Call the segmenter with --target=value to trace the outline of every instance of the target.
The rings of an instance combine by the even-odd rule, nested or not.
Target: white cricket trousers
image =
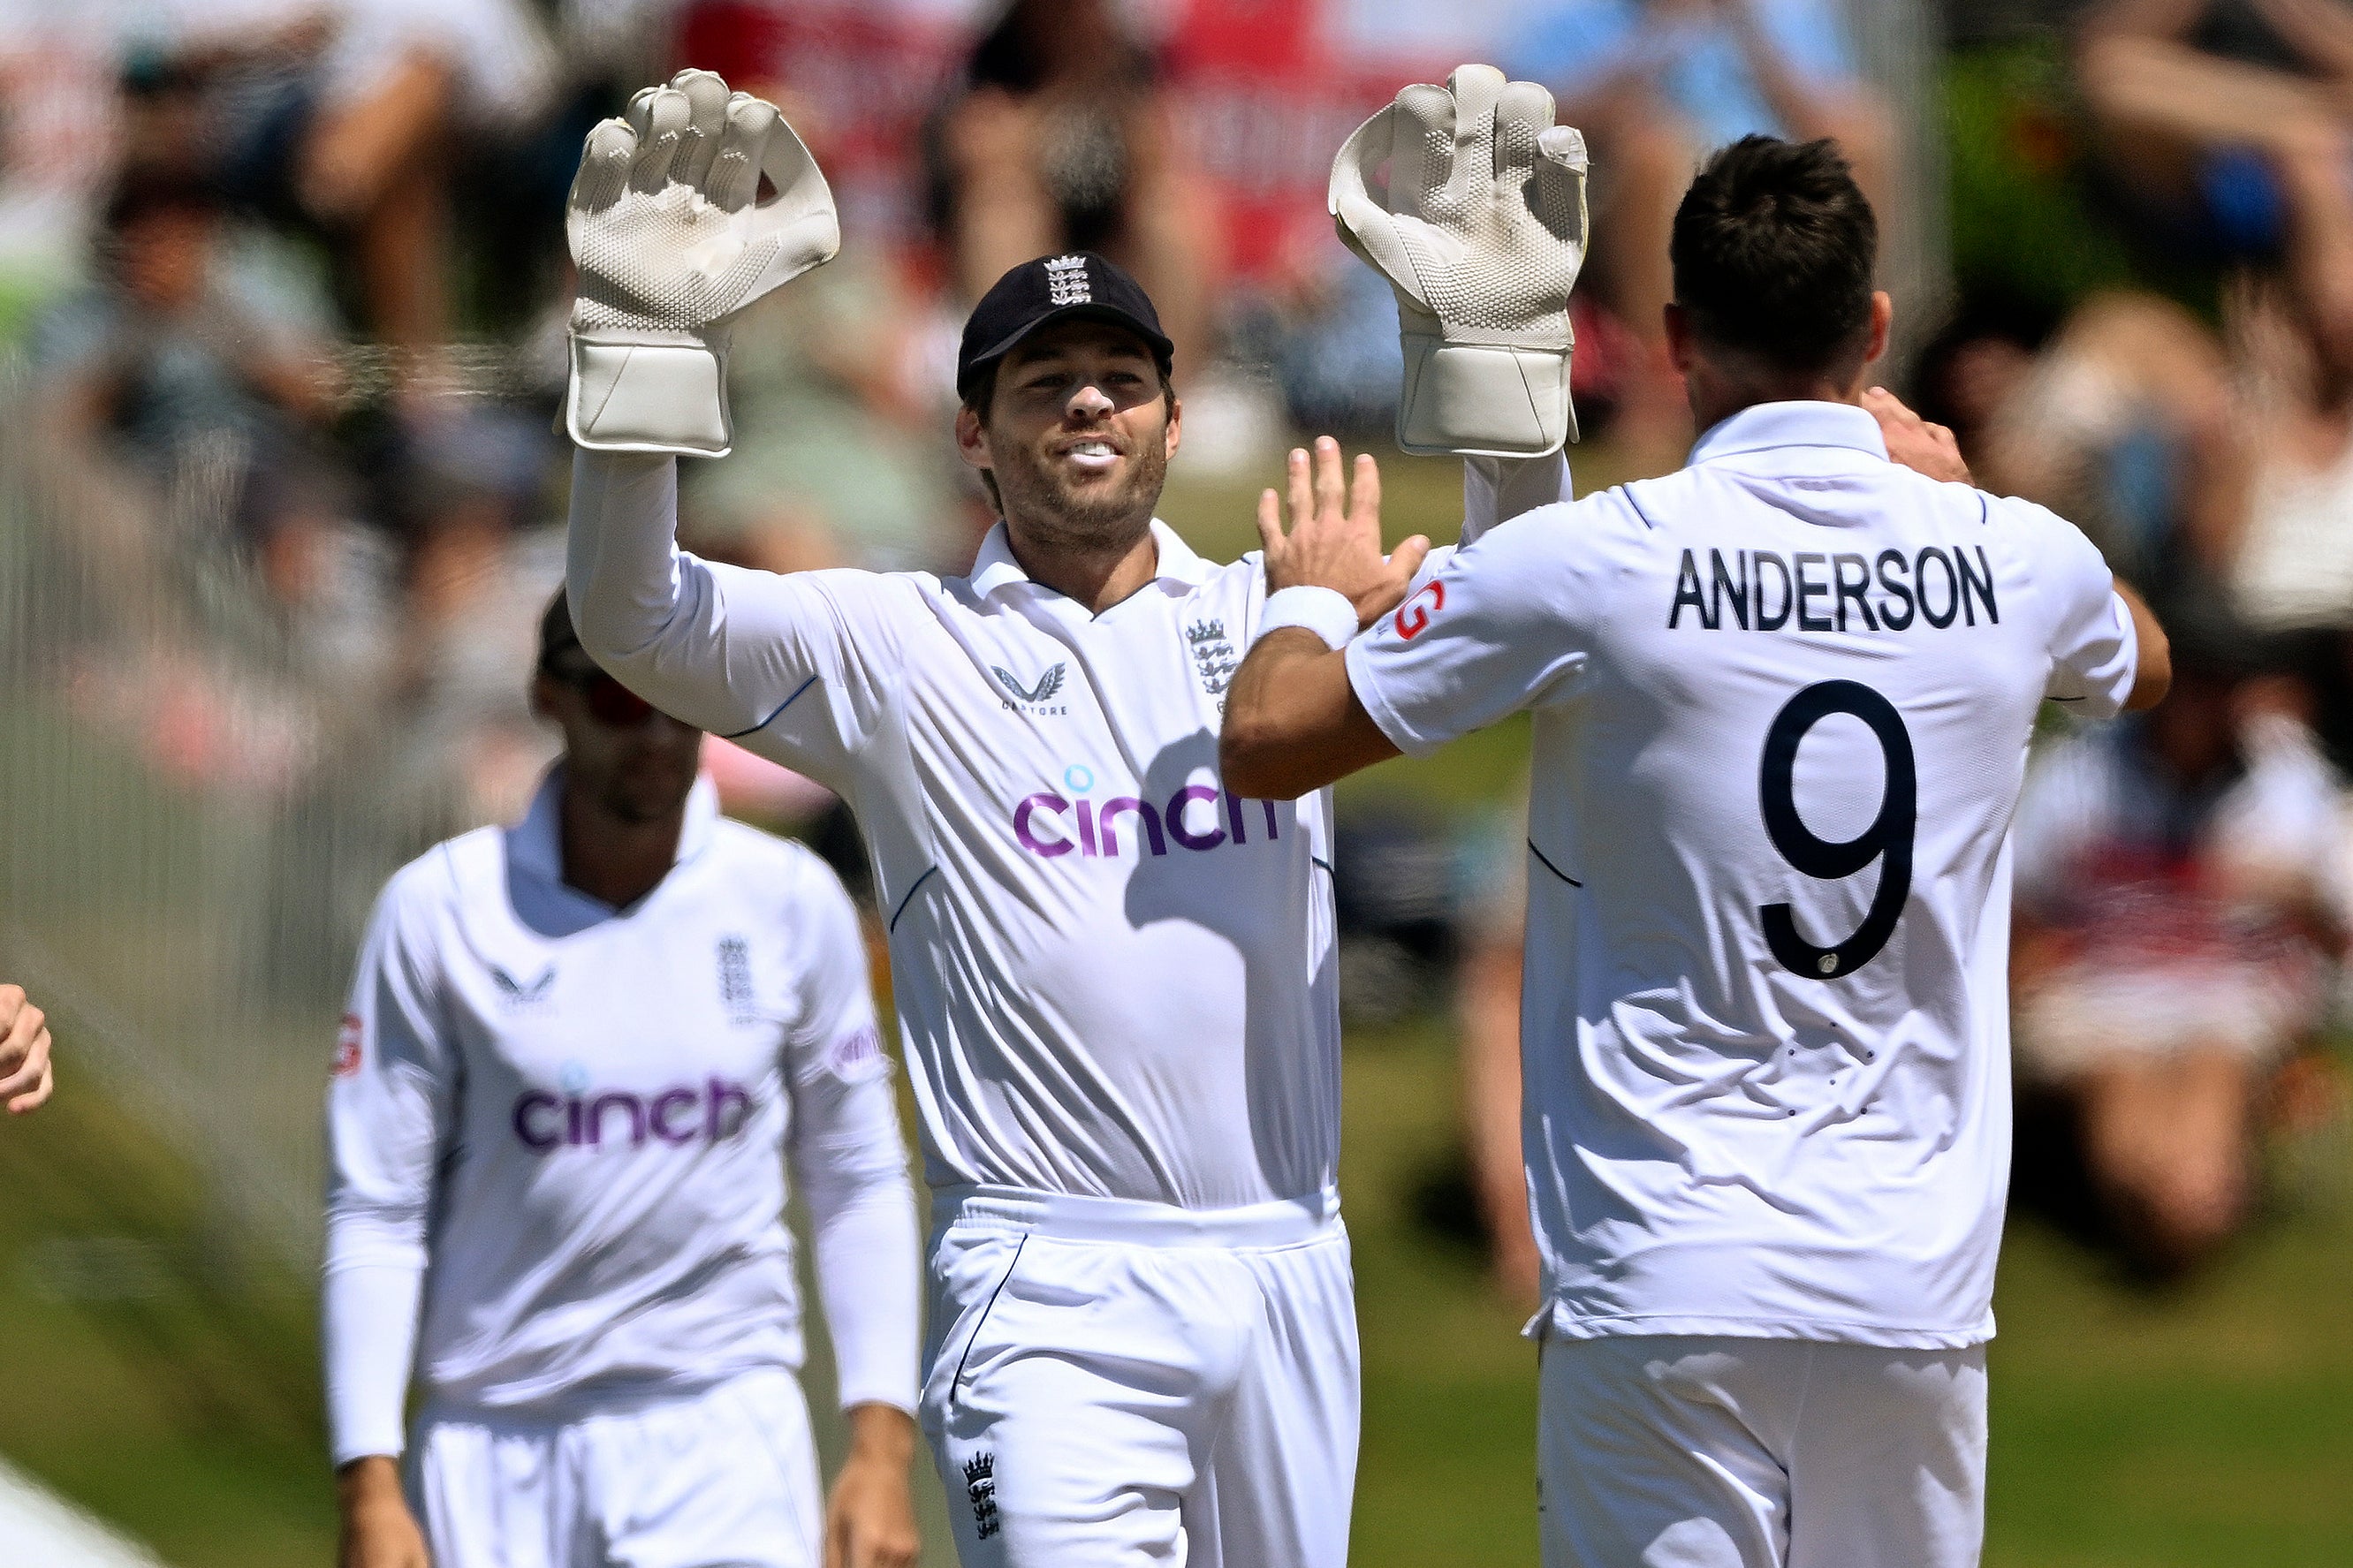
[[[1680,1336],[1616,1336],[1585,1340],[1547,1338],[1542,1346],[1538,1447],[1540,1526],[1544,1568],[1975,1568],[1981,1550],[1987,1438],[1985,1349],[1913,1351],[1780,1339]]]
[[[1359,1422],[1359,1362],[1349,1251],[1335,1194],[1216,1211],[968,1186],[936,1193],[928,1367],[922,1414],[945,1487],[959,1559],[968,1568],[1345,1568]]]
[[[410,1451],[410,1493],[437,1568],[820,1568],[822,1528],[819,1480],[805,1399],[795,1376],[777,1369],[740,1374],[692,1394],[649,1398],[561,1422],[509,1420],[475,1414],[425,1415]]]

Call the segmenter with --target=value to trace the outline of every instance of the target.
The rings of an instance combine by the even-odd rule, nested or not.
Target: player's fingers
[[[1409,586],[1424,563],[1431,548],[1431,542],[1426,536],[1415,535],[1403,542],[1390,553],[1389,562],[1394,575],[1402,588]]]
[[[707,191],[708,181],[726,128],[730,92],[723,79],[714,72],[691,68],[678,72],[670,85],[684,95],[688,102],[688,125],[682,135],[674,177],[697,189]]]
[[[569,205],[579,211],[596,212],[610,206],[628,188],[629,173],[637,150],[637,137],[625,120],[608,119],[593,127],[585,141],[582,158],[572,190]]]
[[[1454,148],[1450,184],[1458,195],[1466,195],[1474,182],[1483,184],[1493,179],[1497,109],[1508,81],[1498,68],[1482,64],[1464,64],[1449,76],[1448,88],[1454,100],[1453,119]]]
[[[1916,426],[1926,424],[1920,416],[1884,387],[1872,387],[1863,394],[1863,406],[1884,425]]]
[[[1369,532],[1377,540],[1378,536],[1381,497],[1380,478],[1377,462],[1369,453],[1360,453],[1355,460],[1351,478],[1348,515],[1352,522]]]
[[[666,86],[642,92],[632,100],[628,117],[638,137],[638,151],[630,172],[631,187],[642,194],[657,194],[670,179],[691,121],[691,107],[686,94]]]
[[[1585,184],[1589,160],[1582,133],[1574,127],[1556,125],[1538,134],[1539,159],[1534,181],[1525,188],[1529,210],[1549,232],[1583,248],[1586,237]]]
[[[729,101],[724,132],[706,187],[708,199],[726,212],[739,212],[754,200],[766,143],[782,117],[774,104],[747,94],[735,93]]]
[[[1318,437],[1314,445],[1314,503],[1318,516],[1338,520],[1345,515],[1346,493],[1338,443],[1331,437]]]
[[[1274,559],[1282,551],[1284,542],[1281,515],[1281,502],[1276,491],[1270,487],[1261,490],[1255,519],[1263,551],[1269,560]]]
[[[1292,529],[1295,531],[1310,521],[1314,514],[1314,495],[1307,452],[1302,448],[1293,448],[1287,460],[1286,488]]]
[[[11,1113],[21,1114],[36,1109],[50,1097],[54,1082],[50,1035],[42,1029],[27,1059],[26,1068],[0,1082],[0,1100],[5,1100]]]
[[[22,1003],[8,1016],[5,1028],[0,1028],[0,1073],[12,1073],[28,1058],[34,1041],[46,1033],[46,1016],[41,1009],[27,1001]],[[0,1087],[5,1087],[5,1080],[0,1080]]]
[[[1555,106],[1551,91],[1535,82],[1511,81],[1502,89],[1495,113],[1493,164],[1497,183],[1519,185],[1533,174],[1542,154],[1538,138],[1554,124]]]
[[[1390,211],[1420,216],[1428,196],[1446,185],[1451,174],[1456,102],[1447,89],[1419,82],[1401,89],[1395,100],[1388,205]]]

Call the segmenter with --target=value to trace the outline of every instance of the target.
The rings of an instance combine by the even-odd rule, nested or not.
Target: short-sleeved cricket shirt
[[[1990,1293],[2009,1160],[2007,837],[2038,707],[2047,696],[2091,716],[2114,713],[2131,690],[2137,653],[2130,619],[2098,552],[2072,524],[2038,507],[1929,479],[1891,462],[1873,418],[1846,405],[1787,402],[1747,408],[1707,432],[1683,471],[1513,519],[1466,549],[1348,650],[1350,680],[1377,723],[1412,753],[1528,708],[1535,721],[1524,1028],[1525,1137],[1553,1333],[1744,1333],[1917,1348],[1966,1347],[1991,1335]]]

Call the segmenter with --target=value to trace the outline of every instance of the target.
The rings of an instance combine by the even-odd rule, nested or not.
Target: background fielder
[[[408,1490],[438,1568],[764,1565],[786,1568],[903,1568],[916,1550],[908,1496],[916,1322],[913,1206],[854,911],[833,875],[809,852],[719,817],[711,784],[695,778],[701,733],[649,708],[587,661],[559,595],[543,621],[533,707],[565,731],[565,752],[521,824],[452,839],[401,870],[385,890],[361,957],[329,1097],[331,1162],[324,1321],[332,1444],[343,1500],[346,1568],[422,1568],[425,1549],[394,1473],[413,1357],[423,1393]],[[797,1373],[803,1352],[791,1240],[782,1223],[786,1154],[812,1215],[817,1268],[854,1447],[825,1510]]]
[[[1544,1342],[1540,1454],[1545,1559],[1564,1568],[1963,1568],[1982,1537],[1985,1343],[2008,1163],[2008,828],[2042,699],[2095,716],[2156,702],[2165,688],[2163,637],[2075,528],[2049,512],[1890,463],[1891,439],[1939,477],[1967,478],[1954,452],[1862,378],[1884,344],[1891,307],[1871,289],[1876,226],[1834,148],[1746,138],[1710,161],[1679,210],[1671,332],[1703,437],[1684,471],[1514,519],[1463,550],[1344,655],[1297,631],[1266,642],[1239,672],[1221,750],[1229,778],[1269,794],[1317,786],[1388,754],[1422,752],[1524,708],[1535,715],[1524,1042],[1525,1150],[1547,1301],[1530,1329]],[[1271,577],[1350,592],[1380,566],[1370,510],[1341,510],[1335,461],[1325,495],[1294,498],[1292,537],[1265,507]]]

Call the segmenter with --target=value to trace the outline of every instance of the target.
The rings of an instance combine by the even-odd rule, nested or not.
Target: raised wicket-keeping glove
[[[1388,279],[1398,298],[1405,364],[1397,439],[1408,453],[1522,458],[1549,454],[1577,433],[1569,390],[1569,295],[1587,249],[1586,148],[1579,131],[1554,124],[1553,96],[1539,84],[1507,80],[1495,68],[1468,63],[1453,72],[1446,88],[1412,84],[1347,138],[1334,163],[1327,202],[1342,240]]]
[[[567,205],[566,232],[580,283],[571,321],[571,373],[565,415],[568,432],[579,446],[601,450],[724,456],[733,443],[725,377],[728,323],[755,299],[837,254],[840,234],[830,191],[810,154],[772,103],[729,89],[718,75],[691,68],[632,99],[624,119],[606,120],[590,132]],[[764,172],[776,195],[755,200]]]

